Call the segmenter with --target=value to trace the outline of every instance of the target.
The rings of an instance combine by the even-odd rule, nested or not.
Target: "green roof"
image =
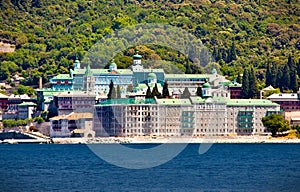
[[[168,79],[174,78],[181,79],[188,79],[186,78],[193,79],[206,79],[210,77],[212,75],[208,74],[165,74],[165,78]]]
[[[138,54],[138,50],[134,56],[133,54],[133,58],[136,59],[142,59],[142,56]]]
[[[156,78],[156,74],[152,72],[148,74],[148,78]]]
[[[203,86],[203,88],[211,88],[211,85],[208,83],[204,83]]]
[[[96,105],[97,106],[114,105],[122,105],[139,104],[155,104],[155,100],[153,99],[147,99],[147,103],[145,100],[136,100],[133,98],[121,98],[119,99],[109,99]]]
[[[226,100],[227,102],[227,106],[280,106],[277,104],[272,102],[272,101],[264,99],[230,99]]]
[[[60,74],[56,76],[52,78],[50,79],[52,80],[72,80],[72,79],[69,74]]]
[[[231,83],[227,85],[230,87],[242,87],[242,84],[236,83],[232,83],[231,81]]]
[[[108,70],[110,69],[91,69],[91,72],[95,75],[108,74],[112,73]],[[132,71],[129,69],[119,69],[116,71],[120,74],[132,74]],[[85,69],[76,69],[73,71],[73,75],[74,73],[75,75],[77,74],[81,75],[80,74],[82,75],[85,74]]]
[[[45,88],[41,89],[36,89],[36,91],[43,92],[43,95],[46,96],[53,96],[58,93],[62,91],[60,90],[58,90],[50,88]]]
[[[191,105],[191,103],[189,99],[157,99],[156,101],[158,105],[177,105],[175,106],[181,105],[188,106],[186,105]]]
[[[20,106],[36,106],[36,104],[32,102],[24,102],[20,104],[17,105]]]
[[[198,96],[192,96],[194,97],[190,97],[190,99],[193,104],[200,103],[204,103],[205,101],[206,100]]]

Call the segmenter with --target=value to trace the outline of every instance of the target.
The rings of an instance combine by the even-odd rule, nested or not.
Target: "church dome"
[[[203,88],[211,88],[211,85],[208,83],[204,83],[203,86]]]
[[[148,78],[151,78],[156,79],[156,74],[151,72],[151,73],[148,74]]]
[[[133,58],[136,59],[142,59],[142,56],[138,54],[138,50],[134,56],[133,54]]]

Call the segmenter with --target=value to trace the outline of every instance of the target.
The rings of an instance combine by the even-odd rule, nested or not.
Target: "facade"
[[[3,111],[7,109],[8,103],[8,98],[10,98],[6,95],[0,93],[0,111]]]
[[[75,130],[84,130],[80,132],[84,135],[81,136],[88,137],[94,137],[95,135],[94,131],[92,129],[92,122],[93,114],[91,113],[74,113],[74,112],[67,115],[62,115],[51,118],[50,119],[50,137],[70,137]]]
[[[272,101],[280,105],[281,109],[285,112],[298,111],[300,110],[300,88],[298,92],[299,93],[288,93],[272,94],[271,96],[267,97],[267,99]]]
[[[204,98],[193,96],[188,99],[156,99],[151,102],[147,102],[147,100],[136,100],[133,98],[112,100],[96,105],[95,110],[93,126],[97,136],[165,136],[169,137],[186,136],[201,136],[212,135],[216,136],[231,135],[245,135],[262,134],[267,132],[262,123],[261,118],[272,112],[280,112],[280,106],[268,100],[254,99],[237,99],[215,98],[208,97]]]
[[[163,69],[145,69],[142,64],[142,56],[137,53],[133,57],[133,64],[130,69],[118,69],[116,64],[113,60],[108,69],[91,69],[89,65],[84,68],[80,68],[80,63],[77,59],[74,64],[74,69],[70,69],[70,74],[61,74],[51,79],[51,85],[55,90],[66,91],[72,90],[77,91],[92,91],[97,96],[105,96],[109,91],[109,85],[111,81],[113,82],[115,87],[119,86],[120,88],[122,97],[125,97],[130,91],[127,89],[131,86],[138,87],[142,84],[145,85],[149,84],[149,76],[156,80],[154,81],[150,80],[154,84],[156,83],[162,87],[166,80],[168,83],[170,93],[182,93],[185,87],[188,87],[191,94],[195,95],[197,87],[202,86],[205,82],[209,82],[213,88],[218,88],[225,82],[229,82],[224,76],[217,74],[217,70],[213,70],[211,74],[166,74]]]
[[[67,115],[73,112],[78,112],[82,113],[86,112],[90,112],[93,107],[95,104],[95,95],[93,94],[89,94],[85,92],[77,91],[71,91],[67,92],[63,92],[57,93],[54,97],[54,101],[53,99],[56,108],[57,108],[58,115]]]
[[[36,104],[32,102],[24,102],[20,104],[18,104],[18,119],[25,119],[30,118],[30,119],[34,117],[36,110]]]

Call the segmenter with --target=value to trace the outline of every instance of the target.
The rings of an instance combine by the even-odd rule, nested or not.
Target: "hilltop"
[[[0,80],[9,80],[17,72],[25,78],[21,83],[25,85],[37,85],[37,79],[41,76],[45,82],[55,74],[68,72],[76,58],[82,59],[90,47],[106,35],[115,30],[141,23],[158,23],[169,24],[184,29],[199,38],[212,53],[221,72],[231,78],[236,77],[238,72],[249,66],[253,66],[256,70],[256,74],[260,83],[264,83],[264,73],[268,63],[275,64],[280,66],[286,64],[289,56],[293,56],[294,61],[300,66],[300,3],[296,0],[227,0],[223,1],[209,0],[174,0],[166,2],[161,0],[154,1],[132,0],[104,1],[86,0],[65,1],[53,0],[49,1],[39,0],[24,1],[18,0],[0,0],[0,12],[1,16],[0,39],[4,39],[15,43],[15,53],[0,53]],[[176,50],[150,45],[142,45],[138,48],[147,59],[154,58],[170,61],[187,73],[202,73],[203,69],[196,69],[191,62],[184,55],[178,54]],[[119,68],[127,68],[131,63],[131,50],[126,50],[115,57],[115,61]]]

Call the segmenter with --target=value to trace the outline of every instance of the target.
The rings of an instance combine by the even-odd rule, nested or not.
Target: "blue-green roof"
[[[17,105],[20,106],[36,106],[36,104],[32,102],[24,102],[20,104]]]
[[[156,101],[158,105],[176,105],[176,106],[180,105],[182,106],[191,105],[191,103],[189,99],[157,99]]]
[[[264,99],[228,99],[227,101],[226,99],[227,105],[228,106],[280,106],[277,104],[272,102],[272,101]]]
[[[72,80],[72,79],[69,74],[60,74],[56,76],[52,78],[50,79],[52,80]]]
[[[109,99],[96,105],[97,106],[114,105],[122,105],[139,104],[155,104],[155,100],[154,99],[140,100],[136,100],[133,98],[121,98],[119,99]]]

